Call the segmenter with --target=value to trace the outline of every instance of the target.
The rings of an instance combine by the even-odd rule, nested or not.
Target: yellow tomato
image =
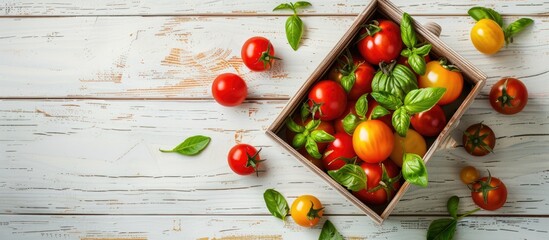
[[[414,130],[410,129],[407,132],[406,137],[402,137],[397,134],[399,133],[394,132],[394,147],[392,153],[391,151],[390,159],[396,164],[400,167],[402,167],[404,153],[414,153],[419,155],[423,157],[426,152],[427,148],[426,147],[426,143],[423,137],[418,133]]]
[[[493,54],[497,52],[504,46],[505,40],[504,34],[502,28],[494,21],[490,19],[482,19],[476,23],[472,29],[470,34],[471,40],[476,49],[481,52],[485,54]]]
[[[452,70],[451,65],[447,65],[444,61],[443,60],[441,65],[441,61],[431,61],[426,64],[426,70],[424,75],[420,76],[418,80],[418,84],[420,88],[435,87],[439,87],[447,89],[443,96],[438,103],[440,105],[445,105],[451,103],[457,99],[460,95],[462,91],[463,85],[463,77],[461,72]],[[443,67],[447,66],[447,68]]]
[[[480,177],[479,173],[477,169],[471,166],[466,166],[461,170],[460,175],[461,181],[465,184],[470,184],[478,180]]]
[[[319,221],[323,214],[323,207],[320,201],[315,197],[311,195],[303,195],[296,198],[292,204],[290,212],[293,219],[298,225],[305,227],[312,227],[316,225]]]

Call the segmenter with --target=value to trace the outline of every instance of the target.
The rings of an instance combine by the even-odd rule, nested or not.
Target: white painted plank
[[[280,220],[270,216],[121,216],[28,216],[4,215],[0,221],[0,238],[5,239],[53,239],[110,240],[178,239],[221,240],[246,240],[267,239],[271,240],[288,239],[318,239],[324,220],[312,229],[304,228],[297,225],[289,218],[285,226]],[[431,221],[440,217],[391,217],[381,226],[376,225],[365,216],[330,216],[325,219],[328,219],[333,223],[340,233],[348,239],[425,239],[428,227]],[[549,239],[547,228],[549,218],[489,217],[468,217],[459,222],[454,239],[477,239],[481,236],[487,236],[491,239]]]
[[[333,47],[353,21],[354,17],[305,17],[304,21],[308,28],[301,48],[295,53],[287,44],[283,26],[286,17],[99,17],[65,18],[0,19],[0,56],[0,80],[2,85],[0,97],[139,98],[211,98],[210,84],[217,75],[224,72],[238,73],[248,82],[250,98],[287,98],[293,95]],[[494,56],[485,56],[475,50],[467,36],[474,22],[466,17],[417,17],[421,22],[436,21],[444,28],[441,38],[489,76],[488,87],[503,76],[517,76],[522,78],[529,88],[531,97],[548,97],[549,92],[546,84],[548,73],[546,65],[543,61],[549,54],[549,29],[547,25],[548,18],[535,18],[535,26],[514,39],[515,43]],[[242,63],[240,57],[240,45],[248,38],[259,34],[271,39],[279,56],[285,60],[277,62],[273,71],[262,73],[250,72]],[[482,94],[489,92],[487,87]]]
[[[263,132],[280,112],[286,101],[253,101],[236,108],[224,108],[211,101],[116,101],[86,100],[59,101],[21,100],[2,100],[0,104],[0,213],[123,214],[268,214],[261,194],[268,188],[276,188],[291,200],[302,194],[313,194],[319,197],[327,207],[326,214],[361,214],[358,210],[269,139]],[[462,206],[475,207],[468,195],[468,189],[459,180],[459,169],[469,164],[481,169],[490,169],[493,175],[502,178],[509,190],[508,202],[500,211],[490,212],[483,211],[478,214],[528,214],[532,215],[549,214],[549,168],[547,164],[549,136],[549,103],[547,99],[532,99],[523,112],[514,116],[503,116],[494,112],[486,101],[476,101],[464,117],[458,129],[465,129],[469,123],[483,121],[494,129],[498,137],[495,154],[482,158],[474,158],[467,155],[461,147],[438,152],[428,164],[431,185],[426,189],[411,188],[395,209],[395,214],[446,214],[446,199],[452,195],[462,196]],[[226,162],[226,154],[236,141],[250,143],[263,148],[262,157],[268,159],[264,166],[268,170],[258,178],[254,176],[242,177],[232,173]],[[158,148],[171,148],[187,137],[196,134],[211,136],[213,140],[210,146],[197,157],[188,157],[158,152]]]
[[[264,1],[254,0],[210,1],[198,2],[191,0],[178,1],[158,0],[145,0],[135,1],[113,0],[88,1],[82,0],[42,0],[38,1],[26,0],[10,0],[3,2],[0,6],[0,14],[6,16],[19,16],[38,15],[42,16],[61,15],[171,15],[176,14],[181,15],[194,14],[232,14],[236,15],[249,14],[273,14],[272,9],[283,1],[272,1],[268,3]],[[549,10],[549,5],[546,1],[512,0],[492,0],[488,2],[481,2],[470,0],[457,2],[450,0],[417,0],[413,1],[401,0],[392,0],[394,4],[406,11],[415,14],[456,15],[454,14],[466,15],[468,9],[474,6],[480,5],[497,9],[502,14],[547,14]],[[313,7],[302,10],[303,14],[359,14],[370,1],[366,0],[341,0],[337,1],[323,0],[311,0]]]

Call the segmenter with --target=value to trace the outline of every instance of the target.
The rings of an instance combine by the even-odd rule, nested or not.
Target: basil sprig
[[[322,156],[319,151],[317,143],[321,143],[334,141],[336,139],[326,131],[317,129],[321,122],[320,120],[312,120],[304,126],[299,125],[291,118],[286,119],[286,125],[289,130],[293,132],[297,133],[292,140],[292,146],[297,149],[304,147],[309,154],[316,159],[320,159]]]
[[[364,170],[360,166],[353,164],[347,164],[341,168],[337,170],[331,170],[327,172],[335,181],[351,190],[356,192],[366,188],[367,178]]]
[[[288,42],[294,51],[298,49],[301,38],[302,38],[304,27],[303,21],[301,19],[297,14],[297,9],[308,7],[313,5],[309,2],[303,1],[299,1],[294,3],[283,3],[274,8],[273,11],[288,9],[292,10],[295,13],[288,18],[285,24],[286,35]]]
[[[367,94],[364,94],[358,98],[356,102],[355,107],[355,112],[357,113],[356,115],[352,112],[351,112],[342,120],[344,131],[350,135],[352,135],[356,127],[362,122],[367,120],[366,115],[366,114],[368,110],[368,105]]]
[[[424,75],[426,70],[426,63],[424,57],[429,54],[431,48],[431,44],[418,43],[417,37],[413,27],[413,19],[408,13],[404,13],[402,19],[400,26],[401,30],[401,37],[404,43],[407,48],[402,50],[401,55],[408,58],[408,62],[411,67],[413,71],[420,75]]]
[[[327,220],[324,224],[322,228],[322,230],[319,237],[319,240],[344,240],[343,236],[339,233],[335,227],[331,222],[332,221]]]
[[[289,207],[287,202],[283,195],[277,191],[273,189],[267,189],[264,193],[264,199],[267,207],[270,213],[274,216],[284,221],[289,212]]]
[[[206,136],[198,135],[187,138],[184,141],[174,148],[170,150],[166,150],[160,149],[158,150],[165,153],[171,153],[173,152],[188,156],[193,156],[198,154],[206,148],[211,140],[211,138]]]
[[[489,19],[494,21],[502,28],[505,38],[506,44],[513,43],[513,37],[517,35],[520,32],[533,23],[533,20],[529,18],[521,18],[510,24],[506,27],[504,27],[504,23],[502,18],[500,14],[496,11],[492,9],[478,6],[468,9],[468,14],[477,21],[479,21],[482,19]]]
[[[459,217],[457,213],[459,204],[459,197],[455,196],[451,196],[447,202],[447,208],[449,213],[452,218],[447,218],[439,219],[432,221],[428,228],[427,235],[427,240],[449,240],[453,239],[453,237],[456,231],[457,226],[457,222],[463,218],[481,209],[477,208],[464,214]]]

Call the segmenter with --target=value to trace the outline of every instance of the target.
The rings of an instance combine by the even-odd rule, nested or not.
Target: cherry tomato
[[[398,133],[394,132],[394,146],[393,150],[390,155],[390,158],[397,166],[402,167],[404,153],[414,153],[419,155],[423,157],[427,150],[427,146],[425,141],[423,137],[418,133],[412,129],[408,129],[406,137],[401,137]]]
[[[261,37],[256,36],[249,39],[243,44],[241,51],[241,58],[244,63],[250,70],[255,71],[262,71],[270,69],[272,65],[277,57],[274,56],[275,52],[273,46],[267,38]]]
[[[247,95],[247,86],[243,79],[237,75],[232,73],[225,73],[220,75],[213,81],[212,88],[212,94],[215,100],[220,104],[224,106],[236,106],[241,104],[245,99]]]
[[[301,226],[306,227],[312,227],[316,225],[319,221],[323,214],[323,210],[324,208],[319,200],[315,197],[311,195],[302,195],[293,201],[292,205],[290,210],[291,216],[296,223]]]
[[[470,184],[478,180],[480,177],[478,170],[474,167],[470,166],[467,166],[463,168],[460,173],[460,177],[461,181],[465,184]]]
[[[341,116],[344,112],[346,110],[347,98],[346,92],[344,90],[341,85],[334,81],[328,80],[322,80],[314,85],[310,91],[308,96],[309,98],[309,105],[315,119],[319,119],[325,121],[330,121],[335,119]]]
[[[490,103],[493,108],[500,113],[509,115],[518,113],[523,110],[526,105],[528,101],[528,92],[526,86],[519,80],[515,78],[503,78],[493,85],[490,92],[489,97]]]
[[[425,74],[419,77],[418,83],[420,88],[434,87],[438,87],[447,88],[445,93],[438,103],[440,105],[445,105],[450,103],[456,100],[460,95],[462,91],[463,85],[463,77],[459,70],[451,65],[446,64],[445,59],[440,61],[432,61],[428,62],[426,66],[426,70]]]
[[[228,163],[231,169],[236,173],[240,175],[247,175],[251,174],[255,172],[257,173],[259,172],[258,168],[260,164],[261,160],[259,155],[259,151],[257,151],[255,147],[247,144],[237,144],[231,148],[228,154]]]
[[[471,125],[467,129],[463,134],[462,140],[465,150],[470,154],[474,156],[484,156],[493,151],[496,141],[495,135],[492,129],[481,122],[481,123]]]
[[[482,19],[475,24],[470,33],[471,40],[476,49],[481,52],[485,54],[493,54],[497,52],[504,46],[505,40],[504,34],[502,28],[494,21],[490,19]]]
[[[344,132],[334,134],[335,139],[333,142],[329,143],[323,156],[323,162],[325,169],[330,170],[336,170],[342,167],[350,160],[357,157],[356,153],[354,151],[352,141],[352,136],[351,136]]]
[[[335,132],[337,133],[341,132],[342,133],[346,133],[343,126],[343,119],[350,113],[352,113],[356,115],[356,111],[355,107],[356,105],[356,101],[348,101],[347,104],[347,108],[342,115],[338,118],[334,120],[334,124]]]
[[[367,176],[367,188],[353,193],[356,197],[365,203],[378,205],[388,203],[401,186],[400,180],[399,171],[398,167],[391,161],[383,161],[385,162],[372,164],[373,163],[364,163],[360,165],[364,170]],[[387,179],[383,179],[382,164],[386,171],[389,178]],[[380,185],[381,182],[383,182],[382,186],[388,186],[386,187],[381,187],[375,191],[370,191],[372,190]]]
[[[432,137],[436,136],[443,130],[446,125],[447,121],[444,113],[442,109],[439,105],[435,105],[429,110],[419,113],[413,115],[411,119],[411,124],[414,129],[419,133],[424,136]]]
[[[369,120],[359,124],[356,128],[353,135],[353,147],[359,158],[368,163],[377,163],[383,161],[388,158],[392,151],[394,146],[394,137],[391,129],[386,124],[379,120]]]
[[[403,43],[402,44],[400,28],[397,24],[389,20],[378,20],[376,24],[370,24],[361,29],[360,36],[366,36],[358,42],[358,49],[363,58],[371,64],[376,66],[382,61],[387,63],[398,58],[401,52]]]
[[[479,180],[472,185],[471,189],[471,196],[476,205],[483,209],[493,211],[498,209],[502,207],[506,202],[508,193],[505,184],[499,179],[494,177],[488,176],[490,177],[484,177]]]

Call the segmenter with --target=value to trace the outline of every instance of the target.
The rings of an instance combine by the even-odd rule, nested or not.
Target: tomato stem
[[[472,214],[482,209],[478,208],[476,208],[476,209],[469,211],[464,214],[460,215],[456,220],[458,220],[458,221],[463,218]]]
[[[314,209],[314,204],[311,200],[311,208],[310,208],[308,213],[307,214],[307,219],[312,220],[316,218],[320,218],[319,213],[321,211],[325,208],[323,207],[319,209]]]
[[[511,103],[514,98],[508,94],[507,89],[508,78],[507,78],[504,83],[502,87],[502,95],[497,98],[496,102],[498,102],[500,103],[502,108],[505,108],[506,106],[511,107],[513,107],[512,103]]]

